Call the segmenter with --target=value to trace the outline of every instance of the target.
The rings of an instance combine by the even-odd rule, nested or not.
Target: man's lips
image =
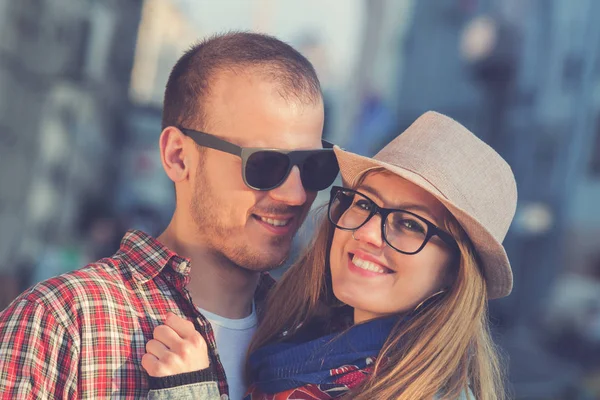
[[[283,235],[291,232],[295,226],[294,221],[296,220],[295,215],[262,215],[252,214],[254,220],[258,222],[261,226],[265,228],[270,232],[279,235]]]
[[[258,215],[254,214],[255,217],[263,222],[267,223],[274,226],[284,226],[290,223],[294,217],[293,215],[283,215],[276,216]]]

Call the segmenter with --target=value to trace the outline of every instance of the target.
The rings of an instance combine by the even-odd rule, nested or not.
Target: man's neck
[[[190,281],[187,288],[195,305],[205,310],[225,318],[236,319],[247,317],[251,313],[253,297],[260,277],[260,273],[243,269],[213,250],[206,247],[201,238],[188,239],[192,237],[184,232],[178,232],[177,225],[172,221],[165,231],[158,237],[159,241],[182,257],[189,258],[191,262]]]

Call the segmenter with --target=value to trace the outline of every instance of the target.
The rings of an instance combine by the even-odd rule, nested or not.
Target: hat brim
[[[466,211],[457,206],[449,200],[433,185],[422,176],[407,169],[349,152],[335,146],[334,150],[340,166],[340,172],[345,186],[354,187],[358,179],[370,170],[382,168],[403,178],[415,184],[430,193],[445,206],[458,222],[470,238],[480,259],[483,272],[487,287],[488,298],[492,299],[504,297],[511,293],[513,282],[512,270],[504,247],[488,230]]]

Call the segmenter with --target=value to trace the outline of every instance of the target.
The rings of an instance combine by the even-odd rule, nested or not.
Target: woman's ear
[[[159,141],[161,160],[164,169],[168,177],[175,183],[180,182],[188,178],[189,172],[188,157],[186,157],[185,135],[175,127],[169,126],[162,131]]]

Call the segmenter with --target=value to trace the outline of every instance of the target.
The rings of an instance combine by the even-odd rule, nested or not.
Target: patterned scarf
[[[330,399],[342,396],[362,382],[370,373],[376,357],[394,326],[399,321],[399,317],[395,316],[372,320],[352,327],[341,333],[332,334],[308,341],[300,341],[296,340],[268,345],[251,354],[249,360],[254,381],[243,400],[253,400]]]

